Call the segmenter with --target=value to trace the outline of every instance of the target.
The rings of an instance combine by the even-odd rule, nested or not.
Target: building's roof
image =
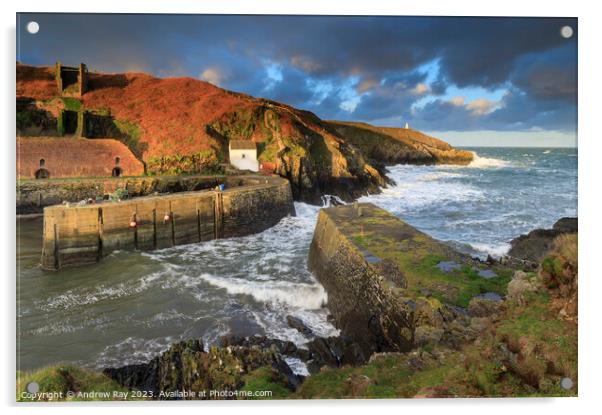
[[[229,148],[235,150],[256,150],[256,143],[250,140],[230,140],[229,144]]]

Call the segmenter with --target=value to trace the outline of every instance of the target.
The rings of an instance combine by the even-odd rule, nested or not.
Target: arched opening
[[[120,157],[115,157],[115,166],[112,170],[112,177],[117,177],[121,176],[122,172],[122,170],[120,166],[119,165],[120,161]]]
[[[39,168],[35,173],[35,178],[38,179],[46,179],[50,177],[50,173],[49,172],[45,167],[45,159],[40,159],[39,162]]]

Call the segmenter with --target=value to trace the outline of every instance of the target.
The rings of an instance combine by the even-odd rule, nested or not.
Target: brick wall
[[[45,169],[49,171],[51,178],[78,177],[95,177],[110,176],[115,165],[115,158],[119,157],[123,176],[135,176],[144,174],[144,166],[123,143],[113,139],[89,139],[45,137],[41,138],[25,138],[17,137],[17,178],[24,179],[35,178],[35,173],[39,168],[41,159],[45,159]]]

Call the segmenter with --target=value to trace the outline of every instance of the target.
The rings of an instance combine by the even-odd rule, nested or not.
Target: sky
[[[186,76],[206,81],[227,89],[276,100],[313,112],[323,119],[351,120],[386,126],[404,126],[406,122],[414,129],[429,133],[456,145],[475,146],[575,146],[577,131],[577,18],[508,18],[450,17],[156,15],[64,14],[25,14],[17,16],[17,61],[34,65],[51,65],[58,60],[66,64],[87,63],[89,70],[107,72],[147,72],[159,77]],[[26,26],[29,21],[38,21],[41,30],[36,34],[27,33]],[[561,27],[573,28],[571,38],[561,36]]]

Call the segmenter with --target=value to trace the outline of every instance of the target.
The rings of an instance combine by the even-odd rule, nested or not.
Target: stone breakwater
[[[45,207],[60,204],[64,202],[76,203],[83,200],[107,197],[118,189],[126,189],[130,198],[166,193],[172,193],[210,189],[219,184],[224,184],[226,188],[230,188],[261,183],[266,178],[252,175],[244,176],[194,175],[192,176],[152,176],[130,177],[97,177],[68,179],[70,178],[42,180],[18,180],[17,187],[16,210],[17,214],[25,214],[42,213]]]
[[[452,345],[460,343],[472,336],[467,315],[468,306],[488,294],[502,294],[513,271],[500,267],[494,267],[457,252],[448,246],[411,227],[389,213],[371,204],[363,203],[322,209],[319,214],[309,255],[309,266],[328,292],[328,307],[343,335],[360,346],[366,360],[373,352],[394,351],[407,351],[416,346],[442,342]]]
[[[164,196],[139,197],[127,201],[76,206],[57,205],[44,208],[44,219],[42,265],[45,269],[56,270],[68,266],[77,266],[97,262],[105,256],[117,250],[151,250],[221,238],[242,236],[262,231],[274,225],[285,216],[295,214],[290,186],[287,180],[277,177],[242,178],[242,185],[220,191],[208,190],[178,193]]]

